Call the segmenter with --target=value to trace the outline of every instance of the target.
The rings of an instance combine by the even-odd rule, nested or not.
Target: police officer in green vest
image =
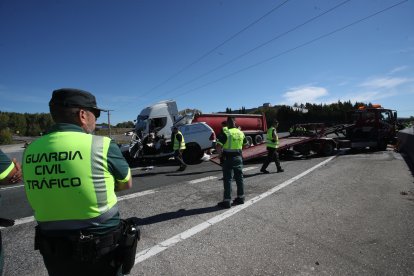
[[[236,128],[234,118],[228,116],[227,123],[228,130],[219,135],[217,143],[217,150],[223,159],[223,180],[224,192],[223,201],[218,203],[218,206],[224,208],[231,208],[232,203],[231,202],[231,182],[234,177],[237,185],[237,196],[233,201],[233,205],[244,204],[245,197],[244,192],[243,171],[242,173],[243,166],[242,151],[243,145],[247,145],[247,141],[243,132]]]
[[[7,155],[0,150],[0,185],[14,184],[22,180],[22,174],[20,164],[15,160],[17,159],[10,160]],[[2,244],[1,231],[0,234],[0,275],[3,275],[4,258],[4,254]],[[0,226],[6,227],[7,226],[12,226],[15,222],[12,220],[0,218]],[[0,199],[1,202],[1,196]]]
[[[266,169],[271,162],[274,161],[276,165],[277,171],[278,173],[284,171],[281,167],[279,157],[279,153],[278,155],[277,149],[279,145],[279,140],[278,135],[276,130],[279,124],[277,120],[274,120],[271,127],[268,129],[266,139],[266,143],[268,154],[262,166],[260,171],[266,174],[270,173]]]
[[[49,104],[51,115],[55,123],[47,134],[32,142],[25,150],[22,165],[26,194],[37,222],[35,237],[35,248],[40,250],[49,275],[69,275],[73,276],[88,275],[122,275],[122,262],[118,260],[122,254],[119,250],[124,229],[120,216],[115,192],[131,188],[132,184],[130,169],[119,148],[115,142],[107,137],[93,135],[101,109],[97,107],[96,100],[91,93],[76,89],[64,88],[54,91]]]
[[[175,160],[181,165],[177,171],[183,171],[185,170],[187,166],[185,162],[183,160],[182,154],[183,152],[186,148],[184,137],[180,131],[179,131],[177,126],[173,126],[172,129],[171,142],[173,146],[174,156]]]

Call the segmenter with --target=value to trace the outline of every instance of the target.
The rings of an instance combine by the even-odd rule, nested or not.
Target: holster
[[[42,255],[53,256],[57,258],[62,257],[68,257],[81,262],[93,263],[101,257],[115,250],[118,246],[122,238],[122,232],[123,228],[121,224],[118,228],[108,234],[96,236],[92,235],[85,235],[81,233],[79,235],[58,237],[44,235],[37,225],[36,227],[35,238],[35,250],[39,250]]]
[[[135,263],[135,257],[137,248],[137,244],[140,239],[140,230],[136,221],[136,218],[127,218],[129,219],[121,220],[121,222],[123,225],[123,231],[121,240],[119,246],[119,257],[122,264],[122,274],[129,274]]]

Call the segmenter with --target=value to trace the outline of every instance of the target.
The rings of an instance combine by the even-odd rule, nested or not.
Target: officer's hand
[[[19,164],[15,158],[12,159],[14,160],[12,160],[15,166],[15,171],[14,173],[9,180],[9,183],[13,183],[12,184],[20,182],[22,179],[22,172],[20,162]]]
[[[124,182],[116,181],[115,186],[115,191],[120,191],[130,189],[132,186],[132,178],[131,176],[127,182]]]

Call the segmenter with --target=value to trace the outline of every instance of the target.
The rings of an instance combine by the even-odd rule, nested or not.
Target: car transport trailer
[[[352,124],[343,124],[330,127],[325,127],[325,125],[320,123],[315,124],[303,124],[299,125],[306,131],[302,131],[298,137],[295,133],[291,133],[288,137],[279,138],[279,144],[277,151],[280,153],[286,152],[292,150],[304,155],[308,155],[312,152],[315,152],[320,155],[324,156],[328,156],[333,154],[335,150],[347,145],[348,141],[339,139],[336,137],[327,137],[327,135],[334,134],[337,136],[344,133],[348,128],[352,127]],[[266,141],[262,143],[243,148],[242,155],[244,160],[248,160],[262,157],[267,155]],[[209,159],[216,164],[221,164],[217,155]]]

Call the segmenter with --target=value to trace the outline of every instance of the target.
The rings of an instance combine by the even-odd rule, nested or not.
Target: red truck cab
[[[379,150],[385,150],[388,143],[395,143],[396,139],[397,125],[397,111],[383,108],[380,104],[374,104],[371,106],[361,106],[356,110],[348,113],[348,118],[354,125],[347,129],[346,137],[351,141],[351,148],[375,148]]]

